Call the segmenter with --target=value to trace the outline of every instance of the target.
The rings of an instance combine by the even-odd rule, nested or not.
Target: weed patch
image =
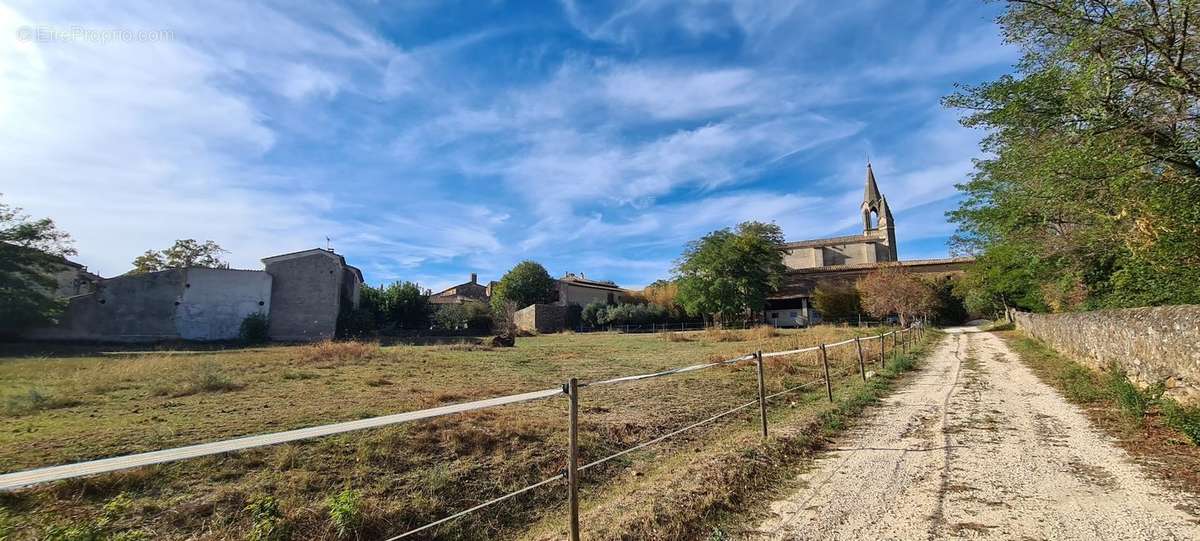
[[[329,516],[330,522],[338,538],[345,539],[357,534],[358,529],[364,521],[361,506],[361,497],[359,493],[350,489],[346,489],[328,498],[326,502],[329,509]]]
[[[31,388],[23,393],[7,397],[5,401],[4,411],[6,416],[17,416],[35,413],[48,410],[72,407],[81,404],[79,400],[55,395],[45,390],[37,388]]]
[[[332,366],[354,363],[366,362],[380,355],[381,351],[378,343],[355,341],[337,341],[327,340],[303,347],[297,352],[300,361],[305,363]]]
[[[289,539],[291,534],[291,527],[281,510],[278,500],[269,496],[263,496],[252,501],[244,510],[249,513],[252,524],[247,536],[247,541],[283,541]]]

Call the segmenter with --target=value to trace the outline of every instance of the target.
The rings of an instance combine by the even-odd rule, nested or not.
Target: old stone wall
[[[534,304],[518,311],[514,315],[514,323],[518,329],[529,332],[538,332],[543,333],[563,331],[566,323],[567,306],[544,304]]]
[[[1124,369],[1132,380],[1144,385],[1166,382],[1168,395],[1185,403],[1200,404],[1200,304],[1058,314],[1039,314],[1011,311],[1010,316],[1018,327],[1071,359],[1096,369],[1104,369],[1113,364]]]
[[[119,342],[147,342],[182,339],[193,340],[229,340],[238,338],[241,322],[249,313],[270,312],[271,276],[264,272],[221,269],[191,268],[121,276],[96,282],[93,292],[71,297],[58,325],[29,331],[27,337],[32,339]]]

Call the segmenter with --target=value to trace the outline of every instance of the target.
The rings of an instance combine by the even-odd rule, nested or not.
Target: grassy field
[[[760,331],[648,335],[568,334],[521,338],[517,348],[492,350],[455,346],[395,346],[343,343],[199,352],[142,352],[106,354],[91,348],[9,346],[0,356],[0,471],[9,471],[366,417],[557,386],[571,376],[585,381],[665,369],[759,350],[770,351],[835,341],[868,331],[842,327],[773,333]],[[557,473],[564,465],[566,397],[292,444],[139,469],[0,495],[0,538],[19,539],[373,539],[395,534]],[[581,401],[582,458],[585,463],[755,398],[754,367],[744,365],[606,388],[584,388]],[[662,463],[676,460],[676,472],[711,466],[753,434],[757,421],[753,410],[588,472],[585,482],[593,538],[618,538],[629,531],[696,533],[661,523],[668,504],[637,508],[639,524],[622,522],[601,509],[629,504],[625,491],[663,478]],[[481,539],[552,532],[561,514],[562,488],[554,485],[441,526],[424,538]],[[820,368],[812,354],[770,362],[766,373],[769,392],[818,378]],[[821,387],[810,393],[793,395],[770,415],[784,425],[829,415]],[[859,396],[868,386],[859,382],[853,348],[840,348],[831,355],[841,396]],[[659,486],[666,498],[684,485]]]

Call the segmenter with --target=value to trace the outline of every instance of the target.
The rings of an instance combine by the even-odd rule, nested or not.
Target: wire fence
[[[875,357],[871,349],[877,348],[881,368],[890,346],[893,356],[906,350],[927,331],[922,324],[867,337],[857,337],[833,343],[789,350],[764,353],[760,351],[718,361],[682,367],[651,373],[619,377],[587,383],[572,378],[559,389],[549,389],[391,415],[275,433],[244,437],[171,449],[17,472],[0,475],[0,492],[32,485],[223,453],[365,429],[397,424],[565,395],[569,399],[567,465],[563,472],[391,537],[386,541],[394,541],[415,535],[469,514],[564,479],[568,486],[569,530],[572,541],[579,540],[578,503],[578,487],[579,473],[758,405],[762,438],[768,437],[767,405],[769,400],[824,383],[829,401],[833,401],[832,375],[828,355],[829,350],[853,345],[857,354],[857,368],[863,380],[867,379],[866,359]],[[616,385],[749,362],[754,362],[757,381],[757,398],[633,446],[581,465],[579,461],[578,430],[578,408],[581,388]],[[767,395],[764,383],[764,359],[799,355],[817,351],[823,377]]]

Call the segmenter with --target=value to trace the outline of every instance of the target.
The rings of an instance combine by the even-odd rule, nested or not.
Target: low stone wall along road
[[[1189,496],[1173,493],[1145,476],[1124,451],[1090,425],[1083,413],[1037,379],[999,337],[969,329],[952,329],[912,380],[837,442],[801,479],[801,489],[772,505],[772,516],[757,527],[758,539],[947,539],[1200,540],[1200,518],[1185,511]]]

